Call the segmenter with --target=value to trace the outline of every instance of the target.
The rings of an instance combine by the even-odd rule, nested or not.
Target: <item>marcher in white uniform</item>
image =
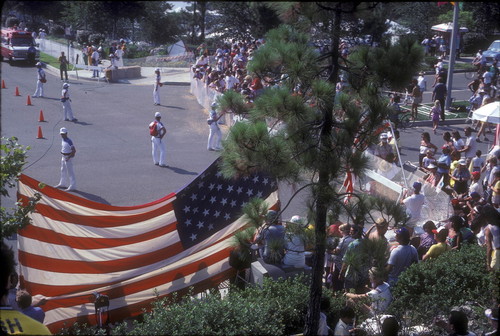
[[[216,108],[217,104],[215,102],[211,104],[212,109],[209,117],[207,120],[209,127],[209,134],[207,146],[207,150],[212,151],[217,150],[221,150],[221,142],[222,134],[218,124],[218,120],[224,115],[217,116]]]
[[[168,167],[166,164],[166,150],[163,138],[166,133],[166,130],[163,124],[160,120],[161,116],[160,112],[155,112],[155,119],[149,126],[151,127],[156,122],[157,135],[151,137],[152,147],[152,155],[154,164],[163,167]]]
[[[46,75],[44,70],[42,68],[42,64],[43,63],[39,62],[36,64],[37,70],[37,87],[35,92],[33,95],[33,97],[44,97],[43,92],[43,83],[45,83],[46,79]]]
[[[70,102],[71,102],[71,100],[69,96],[69,85],[68,83],[64,83],[61,95],[61,101],[63,105],[64,119],[66,121],[78,121],[76,120],[78,119],[74,118]]]
[[[155,81],[153,93],[154,105],[160,105],[159,87],[163,86],[163,84],[161,82],[160,70],[161,69],[157,68],[155,70]]]
[[[54,187],[57,188],[66,188],[69,181],[69,185],[65,191],[72,191],[76,189],[76,181],[74,172],[73,167],[73,159],[76,153],[76,149],[71,139],[68,138],[67,133],[67,129],[63,127],[60,130],[60,134],[62,138],[62,144],[61,152],[62,156],[61,161],[61,176],[59,184]]]

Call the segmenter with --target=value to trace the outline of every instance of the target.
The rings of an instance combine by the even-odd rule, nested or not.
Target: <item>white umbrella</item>
[[[473,112],[472,120],[473,119],[496,124],[500,124],[500,102],[496,101],[485,105],[479,108]]]
[[[431,30],[442,32],[449,32],[451,33],[453,28],[453,24],[451,23],[444,23],[436,25],[435,25],[431,27]],[[469,31],[468,28],[464,27],[460,27],[459,30],[459,32],[464,33]]]

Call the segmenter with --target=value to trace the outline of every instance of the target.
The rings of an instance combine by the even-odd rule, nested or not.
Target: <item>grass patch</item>
[[[57,58],[42,52],[40,52],[40,62],[59,68],[59,63]]]

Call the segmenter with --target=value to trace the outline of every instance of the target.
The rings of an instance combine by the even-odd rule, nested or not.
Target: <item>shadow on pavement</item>
[[[164,168],[170,169],[174,172],[179,174],[186,175],[198,175],[198,173],[197,172],[193,172],[187,171],[183,169],[175,167],[173,167],[169,166]]]
[[[182,110],[184,110],[186,109],[181,107],[175,106],[171,106],[165,105],[165,107],[170,108]]]
[[[100,203],[108,205],[112,205],[109,202],[102,198],[96,195],[88,193],[82,191],[76,190],[77,191],[73,191],[73,193],[77,194],[89,200]]]

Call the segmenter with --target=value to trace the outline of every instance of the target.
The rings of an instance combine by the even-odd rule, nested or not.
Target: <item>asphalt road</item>
[[[36,82],[36,68],[18,65],[12,66],[4,62],[1,65],[1,76],[8,88],[1,90],[1,135],[5,137],[16,136],[20,144],[30,146],[24,173],[46,184],[55,185],[59,182],[60,170],[60,141],[59,128],[65,126],[77,149],[74,165],[77,182],[76,194],[94,201],[119,206],[128,206],[144,204],[158,199],[185,186],[211,163],[220,154],[205,150],[208,131],[206,112],[189,92],[189,86],[162,86],[161,91],[162,106],[153,106],[152,95],[152,85],[114,84],[84,80],[76,81],[70,80],[70,92],[74,114],[78,121],[74,123],[63,121],[62,107],[59,100],[62,84],[59,77],[47,72],[48,81],[45,85],[45,98],[31,98],[33,106],[26,106],[27,96],[34,94]],[[465,124],[441,126],[437,135],[433,135],[431,127],[415,127],[401,131],[402,161],[418,162],[418,149],[421,132],[430,132],[433,143],[440,147],[442,143],[442,132],[459,129],[462,135]],[[150,138],[147,125],[153,120],[154,111],[160,111],[167,130],[166,141],[168,168],[160,168],[152,163]],[[294,215],[305,215],[304,192],[283,212],[283,218],[287,219]],[[466,100],[470,95],[465,87],[468,82],[462,74],[455,74],[454,97]],[[291,194],[291,188],[283,186],[280,190],[281,204],[286,205]],[[37,139],[38,126],[42,126],[44,139]],[[2,198],[2,203],[10,207],[15,200]],[[488,144],[480,143],[477,147],[486,153]],[[42,109],[46,122],[38,122],[40,110]],[[428,76],[428,89],[432,83],[433,76]],[[14,96],[16,86],[22,96]],[[424,103],[431,99],[424,95]]]

